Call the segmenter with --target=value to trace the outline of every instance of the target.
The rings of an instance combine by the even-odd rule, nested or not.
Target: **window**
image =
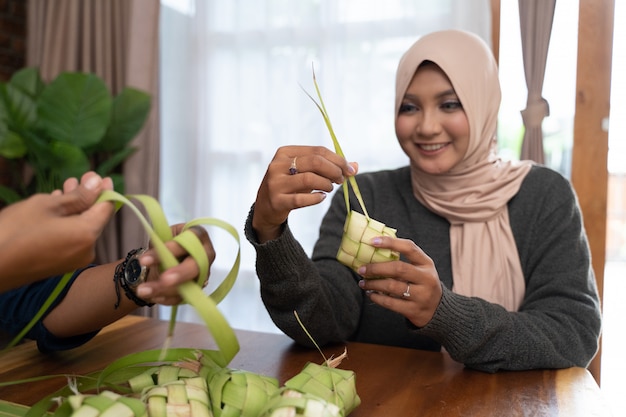
[[[243,238],[243,224],[269,162],[280,145],[299,144],[333,146],[320,114],[300,86],[313,94],[312,65],[315,70],[331,119],[344,151],[350,160],[359,161],[362,172],[405,165],[407,161],[395,138],[393,120],[395,71],[400,56],[421,34],[444,28],[457,28],[473,31],[490,43],[490,9],[488,0],[458,0],[438,1],[392,0],[384,2],[372,0],[259,0],[223,1],[163,0],[161,14],[161,110],[162,118],[161,203],[170,222],[186,221],[199,216],[217,217],[230,223],[241,232],[242,265],[238,285],[254,285],[254,249]],[[290,217],[290,225],[307,251],[311,251],[326,204],[294,211]],[[211,275],[223,277],[233,261],[236,247],[228,234],[210,231],[219,253]],[[235,323],[240,327],[250,327],[250,321]]]
[[[224,1],[162,0],[161,21],[161,137],[162,143],[160,200],[169,222],[180,222],[203,216],[216,217],[232,224],[241,234],[241,268],[235,289],[247,298],[244,306],[234,297],[227,297],[219,306],[233,327],[276,331],[261,303],[254,268],[254,249],[243,237],[243,224],[269,162],[279,146],[293,144],[323,145],[332,148],[332,143],[319,112],[299,86],[313,93],[312,72],[313,65],[337,135],[348,158],[359,162],[362,172],[405,165],[407,161],[395,138],[393,123],[395,70],[400,56],[421,34],[444,28],[457,28],[473,31],[490,43],[490,0],[450,0],[433,2],[429,0],[393,0],[382,3],[374,0],[258,0]],[[330,198],[324,204],[295,211],[290,217],[290,226],[309,254],[317,237],[317,230]],[[231,236],[219,230],[210,230],[217,254],[208,290],[225,275],[233,263],[237,248]],[[181,308],[178,313],[181,320],[196,320],[195,313]],[[169,308],[161,308],[161,317],[169,318]]]
[[[571,42],[578,37],[578,1],[572,2],[556,2],[556,6],[544,80],[543,97],[549,102],[550,115],[543,120],[545,164],[569,177],[571,170],[571,153],[573,141],[573,128],[575,105],[577,42]],[[502,104],[499,116],[498,136],[500,152],[509,159],[519,158],[524,130],[522,118],[520,112],[526,107],[527,93],[522,57],[518,2],[501,2],[501,26],[499,67],[502,89]]]

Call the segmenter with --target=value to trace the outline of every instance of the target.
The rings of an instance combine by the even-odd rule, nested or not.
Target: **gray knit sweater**
[[[288,224],[278,239],[260,245],[251,226],[252,210],[246,222],[245,235],[257,250],[256,266],[263,302],[276,325],[299,344],[313,346],[293,315],[295,311],[318,344],[340,343],[348,340],[439,351],[442,345],[453,358],[469,367],[486,371],[587,366],[598,348],[601,320],[598,292],[590,261],[590,254],[577,200],[570,183],[559,174],[545,167],[533,166],[518,192],[509,202],[509,217],[525,276],[526,294],[518,312],[509,312],[499,305],[453,293],[448,220],[428,211],[412,194],[409,168],[361,174],[357,178],[369,215],[397,230],[398,237],[411,239],[434,260],[443,288],[443,296],[433,318],[425,327],[416,328],[401,315],[374,304],[357,285],[359,276],[335,259],[340,242],[346,210],[342,191],[336,193],[320,227],[320,235],[310,259],[290,231]],[[355,210],[360,207],[354,198],[350,207]]]

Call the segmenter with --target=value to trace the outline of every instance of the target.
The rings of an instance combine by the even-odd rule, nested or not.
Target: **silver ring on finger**
[[[405,298],[409,298],[410,296],[410,283],[407,283],[407,286],[406,291],[401,295]]]

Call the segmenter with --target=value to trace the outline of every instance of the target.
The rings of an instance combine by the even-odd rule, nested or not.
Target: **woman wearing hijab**
[[[432,33],[419,39],[400,59],[396,79],[395,123],[396,137],[410,161],[409,166],[387,171],[359,174],[356,178],[370,217],[396,229],[398,238],[373,238],[373,246],[399,251],[401,260],[364,265],[356,272],[336,261],[347,211],[342,193],[336,194],[320,228],[320,233],[311,260],[292,234],[286,221],[291,210],[319,203],[333,187],[356,173],[357,166],[323,147],[291,146],[280,148],[270,164],[246,223],[246,236],[255,248],[263,302],[276,325],[298,343],[311,346],[311,342],[294,317],[294,310],[318,344],[338,343],[348,340],[430,350],[444,349],[456,360],[470,367],[486,371],[587,366],[597,351],[601,324],[599,300],[578,202],[570,183],[558,173],[529,161],[505,162],[495,154],[497,118],[501,96],[497,66],[489,48],[479,37],[466,32],[450,30]],[[360,207],[354,197],[350,207]]]

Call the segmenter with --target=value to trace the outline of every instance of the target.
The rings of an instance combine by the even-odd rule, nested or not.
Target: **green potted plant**
[[[92,73],[74,72],[63,72],[47,84],[43,81],[37,68],[29,67],[16,72],[7,83],[0,83],[0,156],[14,164],[12,186],[0,185],[0,201],[9,204],[39,192],[48,192],[61,188],[64,180],[70,177],[79,177],[91,169],[103,176],[112,176],[116,191],[124,193],[124,180],[117,167],[137,149],[129,144],[143,126],[150,110],[150,95],[134,88],[125,88],[114,97],[102,79]]]

